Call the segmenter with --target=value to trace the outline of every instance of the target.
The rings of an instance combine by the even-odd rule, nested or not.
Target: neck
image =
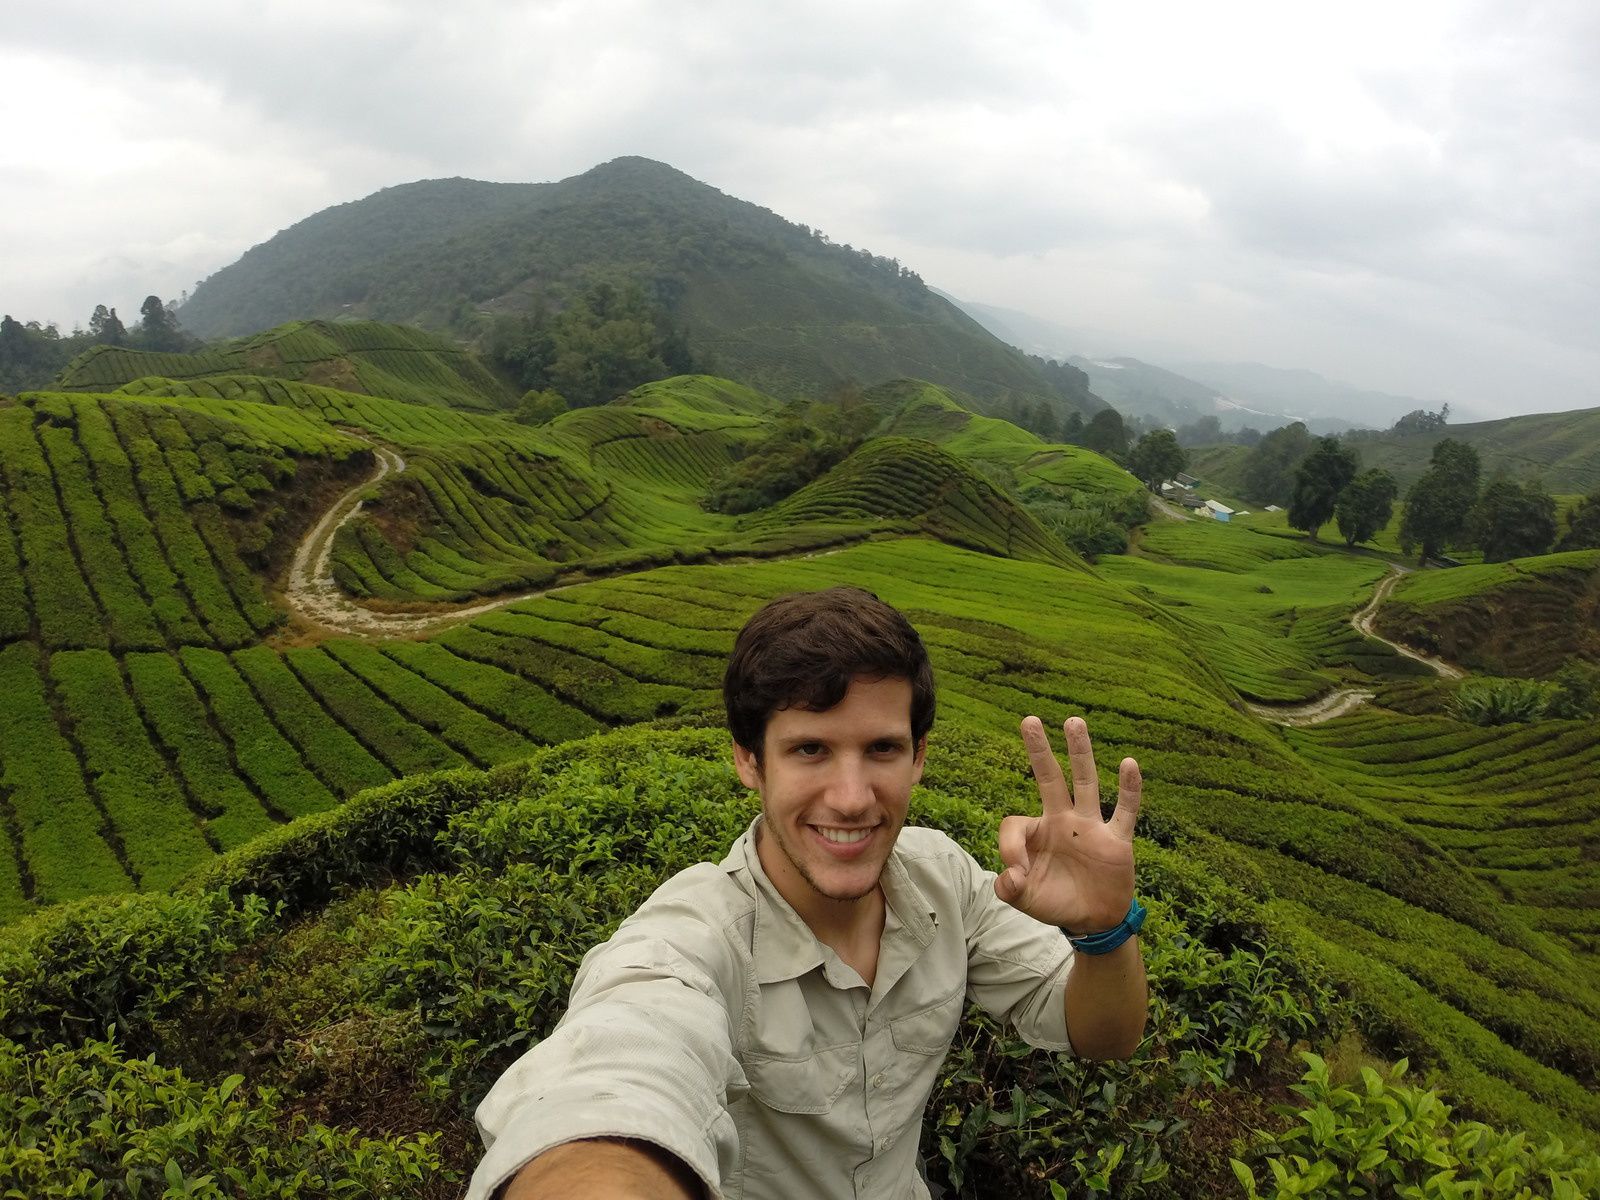
[[[836,899],[820,892],[800,873],[764,827],[758,826],[756,840],[757,856],[769,880],[818,940],[838,950],[842,944],[870,938],[874,941],[881,935],[885,920],[886,902],[880,883],[865,895],[851,899]]]

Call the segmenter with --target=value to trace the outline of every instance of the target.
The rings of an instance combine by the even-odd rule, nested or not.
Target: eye
[[[819,757],[823,752],[824,748],[820,742],[807,742],[796,745],[791,753],[803,758],[812,758]]]
[[[898,754],[902,748],[902,743],[892,740],[880,740],[870,746],[870,752],[882,756],[888,756]]]

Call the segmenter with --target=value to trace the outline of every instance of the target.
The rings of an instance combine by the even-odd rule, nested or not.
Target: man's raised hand
[[[1117,805],[1109,821],[1101,820],[1098,779],[1086,723],[1080,718],[1070,718],[1064,723],[1072,780],[1070,788],[1039,719],[1030,715],[1022,720],[1021,732],[1041,798],[1041,816],[1007,816],[999,830],[999,850],[1005,869],[994,881],[997,897],[1035,918],[1081,935],[1116,927],[1127,913],[1134,895],[1133,835],[1141,798],[1141,778],[1136,760],[1128,757],[1121,762]]]

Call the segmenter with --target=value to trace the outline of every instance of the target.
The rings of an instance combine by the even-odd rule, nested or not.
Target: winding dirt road
[[[1278,724],[1297,727],[1317,724],[1343,715],[1375,697],[1373,691],[1357,688],[1341,688],[1305,705],[1259,705],[1246,702],[1245,706],[1253,715]],[[1402,655],[1430,666],[1442,677],[1454,679],[1465,678],[1466,672],[1455,665],[1384,637],[1375,631],[1374,624],[1378,609],[1409,568],[1391,562],[1392,571],[1380,581],[1368,603],[1351,616],[1351,625],[1362,635],[1384,643]]]
[[[362,637],[417,637],[507,605],[561,590],[557,587],[525,591],[446,610],[386,613],[364,607],[345,594],[333,579],[330,562],[332,546],[338,530],[361,511],[364,494],[390,475],[404,471],[407,463],[399,453],[355,432],[345,431],[372,445],[377,461],[373,474],[341,495],[303,538],[291,562],[284,595],[290,611],[304,623],[338,634]],[[1304,726],[1329,720],[1346,713],[1373,698],[1374,692],[1358,688],[1342,688],[1304,705],[1245,705],[1248,710],[1262,719],[1285,725]],[[1389,645],[1400,654],[1427,664],[1446,678],[1464,678],[1465,672],[1451,664],[1380,636],[1372,627],[1377,611],[1407,569],[1392,563],[1392,572],[1379,583],[1367,604],[1350,618],[1356,631]],[[793,555],[807,558],[840,552],[834,549]]]
[[[396,452],[350,430],[343,431],[372,445],[378,462],[373,474],[341,495],[302,540],[292,560],[284,594],[291,613],[303,621],[335,633],[363,637],[414,637],[545,592],[530,591],[443,611],[408,613],[382,613],[359,605],[342,591],[333,578],[330,563],[332,546],[338,530],[357,515],[363,506],[363,494],[390,475],[405,471],[406,461]]]
[[[334,634],[367,638],[423,636],[499,608],[560,591],[566,584],[519,592],[457,607],[438,606],[418,612],[382,612],[363,606],[343,592],[331,574],[331,550],[338,530],[362,510],[363,495],[391,474],[403,472],[407,464],[400,454],[351,429],[341,431],[372,446],[378,462],[372,474],[339,496],[298,545],[290,565],[283,596],[289,610],[300,622]],[[794,558],[818,558],[840,553],[843,547],[773,556],[765,561]]]

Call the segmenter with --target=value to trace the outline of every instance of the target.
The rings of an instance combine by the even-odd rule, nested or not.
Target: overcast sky
[[[1490,3],[1344,0],[1340,4],[1098,2],[718,2],[439,0],[149,0],[136,6],[55,0],[7,7],[0,52],[10,118],[0,152],[0,310],[72,328],[103,301],[130,319],[147,293],[171,297],[309,213],[411,179],[458,175],[500,181],[557,180],[623,154],[646,155],[859,247],[899,258],[946,292],[1086,330],[1085,353],[1266,362],[1492,415],[1600,405],[1600,6],[1589,0]]]

